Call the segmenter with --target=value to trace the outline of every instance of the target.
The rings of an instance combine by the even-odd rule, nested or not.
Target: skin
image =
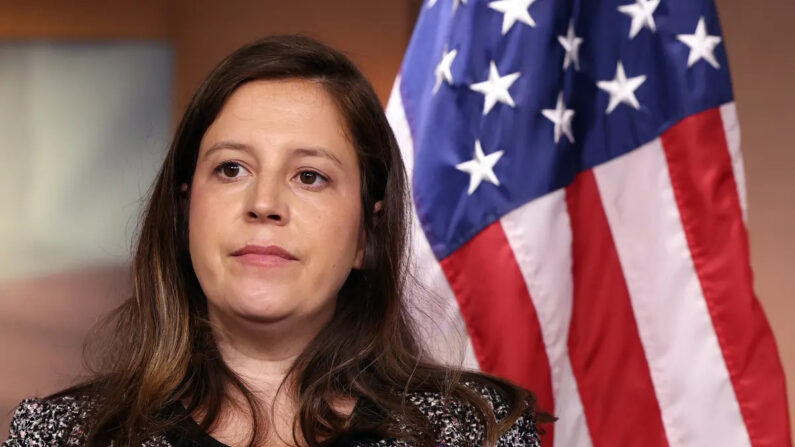
[[[209,316],[222,357],[248,384],[272,415],[267,446],[292,445],[291,424],[297,409],[288,383],[287,392],[275,393],[293,361],[333,315],[337,294],[351,270],[361,267],[365,244],[360,196],[360,175],[356,150],[346,135],[343,118],[330,94],[317,83],[306,80],[266,80],[246,83],[233,93],[203,137],[189,196],[189,247],[194,270],[208,301]],[[231,254],[246,245],[280,245],[298,259],[274,266],[253,265]],[[241,443],[249,430],[244,416],[230,407],[212,436],[227,444]],[[340,409],[352,409],[354,403],[341,398]],[[241,399],[230,391],[231,400]]]

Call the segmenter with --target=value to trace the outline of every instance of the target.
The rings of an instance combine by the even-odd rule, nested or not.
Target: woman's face
[[[210,312],[258,323],[306,323],[327,321],[333,313],[337,293],[352,268],[361,268],[364,248],[364,236],[360,195],[360,175],[356,152],[346,135],[343,118],[329,93],[322,86],[306,80],[249,81],[232,94],[202,139],[190,193],[189,220],[189,246],[193,267],[208,301]],[[257,251],[275,245],[289,253],[287,258]],[[248,245],[251,250],[248,254],[240,254]]]

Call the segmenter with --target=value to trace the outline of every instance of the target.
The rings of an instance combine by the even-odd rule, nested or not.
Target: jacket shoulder
[[[432,392],[413,393],[408,397],[411,401],[428,419],[439,434],[439,442],[444,445],[467,446],[479,446],[483,441],[485,433],[485,427],[482,417],[473,405],[455,399],[445,400],[440,393]],[[497,447],[539,447],[540,443],[532,408],[524,413],[505,431],[498,437]],[[497,421],[501,421],[510,413],[511,405],[509,401],[496,385],[478,382],[467,381],[463,384],[477,393],[489,404]]]
[[[535,421],[534,409],[528,409],[504,432],[498,437],[497,447],[521,446],[524,447],[540,447],[540,440]],[[488,385],[469,383],[467,384],[480,393],[491,405],[494,411],[495,418],[498,422],[502,420],[510,413],[511,407],[510,403],[498,389],[495,385]]]
[[[97,399],[88,394],[83,393],[78,395],[65,395],[49,398],[32,398],[24,399],[17,407],[11,421],[9,437],[0,447],[48,447],[55,446],[72,447],[83,446],[85,442],[90,414],[97,406]],[[141,447],[171,447],[165,436],[158,435],[145,440]]]
[[[62,396],[54,398],[28,398],[21,401],[14,413],[11,421],[9,437],[1,447],[73,446],[80,445],[80,441],[83,435],[84,427],[89,411],[93,408],[94,403],[90,398],[83,396]]]

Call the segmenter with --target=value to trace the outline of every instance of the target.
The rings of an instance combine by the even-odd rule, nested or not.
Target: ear
[[[358,243],[357,252],[352,267],[355,269],[361,269],[363,264],[363,260],[365,252],[366,242],[366,232],[363,226],[360,230],[360,234]],[[377,223],[380,216],[381,211],[383,207],[383,201],[381,200],[374,203],[374,217]]]
[[[189,187],[187,183],[181,183],[179,190],[179,205],[186,216],[189,208],[189,200],[190,198]]]

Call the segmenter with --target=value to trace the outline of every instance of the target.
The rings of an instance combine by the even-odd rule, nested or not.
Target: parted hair
[[[402,438],[417,446],[433,446],[437,435],[428,420],[403,397],[409,392],[434,392],[472,404],[485,426],[484,445],[494,445],[498,436],[527,411],[534,411],[538,423],[555,419],[536,409],[533,393],[496,377],[436,363],[420,342],[407,304],[407,284],[413,280],[408,267],[410,200],[407,176],[395,138],[374,89],[350,60],[341,53],[309,37],[291,35],[267,37],[236,50],[213,69],[195,93],[180,122],[155,181],[147,196],[134,245],[132,294],[94,330],[107,335],[88,338],[84,354],[90,373],[77,385],[49,397],[89,392],[98,402],[91,414],[85,445],[103,447],[113,440],[116,446],[137,445],[175,425],[184,414],[164,416],[163,409],[182,401],[190,414],[201,408],[200,429],[209,430],[217,423],[230,386],[242,392],[251,418],[250,446],[258,445],[268,429],[264,409],[243,381],[221,359],[209,322],[206,299],[192,267],[188,245],[188,197],[182,185],[191,185],[201,139],[232,93],[244,83],[257,80],[301,79],[318,83],[332,96],[344,119],[345,131],[357,153],[361,179],[361,201],[366,240],[363,268],[352,270],[338,294],[334,316],[294,362],[287,376],[294,381],[299,409],[294,424],[293,438],[299,431],[310,446],[320,446],[349,430],[371,431],[386,437]],[[512,405],[508,416],[497,422],[487,401],[465,384],[468,380],[497,387]],[[341,396],[363,399],[380,411],[342,414],[331,405]],[[386,415],[399,415],[406,431]],[[382,199],[382,209],[375,215],[374,204]]]

